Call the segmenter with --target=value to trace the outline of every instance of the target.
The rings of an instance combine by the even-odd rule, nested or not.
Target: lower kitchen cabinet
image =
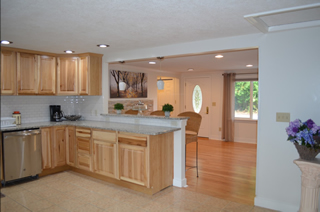
[[[53,127],[53,132],[52,130],[53,136],[53,149],[52,154],[53,152],[52,163],[52,168],[54,168],[60,166],[66,165],[66,127],[64,126],[59,126],[57,127]]]
[[[66,126],[66,163],[71,166],[75,166],[76,164],[76,144],[75,131],[75,127],[68,126],[67,128]]]
[[[113,178],[112,180],[116,180],[121,185],[135,189],[147,191],[152,194],[172,185],[173,175],[173,132],[157,135],[148,135],[124,132],[68,126],[56,126],[54,127],[47,127],[41,128],[42,136],[42,155],[43,169],[53,169],[66,164],[75,167],[75,171],[83,172],[101,179]]]
[[[82,169],[89,171],[92,171],[92,149],[91,134],[91,130],[88,128],[76,128],[76,144],[77,148],[76,149],[77,153],[76,160],[76,167]]]
[[[51,127],[46,127],[48,128],[41,128],[41,136],[42,154],[42,169],[48,169],[52,168],[52,140]]]
[[[93,162],[94,172],[103,175],[114,178],[118,178],[117,165],[117,150],[116,131],[98,130],[93,130],[92,132],[93,146]]]
[[[126,181],[134,183],[140,185],[144,186],[149,187],[149,182],[148,184],[149,176],[148,178],[149,168],[148,155],[147,144],[148,136],[145,136],[137,134],[129,133],[125,133],[119,132],[118,136],[119,148],[119,173],[120,179]]]
[[[148,186],[148,180],[147,171],[148,167],[147,158],[147,148],[138,146],[122,144],[120,142],[119,147],[119,164],[120,162],[119,169],[120,179],[126,181],[134,183],[140,185],[149,187]]]

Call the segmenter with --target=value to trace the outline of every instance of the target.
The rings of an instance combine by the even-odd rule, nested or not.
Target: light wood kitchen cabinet
[[[118,145],[119,149],[118,153],[119,163],[119,176],[121,180],[137,184],[151,189],[153,193],[172,185],[173,173],[173,132],[157,135],[146,135],[122,132],[118,132]]]
[[[149,188],[149,176],[148,178],[149,168],[148,155],[147,144],[148,136],[130,133],[125,133],[119,132],[118,136],[119,150],[119,173],[120,179],[126,181],[140,185],[145,186]]]
[[[89,53],[85,54],[81,54],[79,58],[79,95],[101,95],[102,93],[102,55],[98,54]]]
[[[53,152],[52,162],[53,168],[55,167],[62,166],[66,164],[66,127],[64,126],[59,126],[51,128],[53,129],[52,134],[53,132],[53,143],[52,147],[53,149],[52,154]]]
[[[42,155],[42,169],[48,169],[52,168],[52,140],[51,127],[47,127],[49,128],[41,128],[41,137]]]
[[[26,94],[24,95],[37,94],[38,92],[38,70],[37,68],[38,58],[35,54],[23,53],[18,52],[17,55],[17,81],[18,87],[17,85],[18,91],[18,95],[21,95]]]
[[[1,95],[15,95],[16,93],[16,69],[17,65],[16,64],[16,53],[15,51],[5,50],[1,50]]]
[[[93,148],[93,168],[94,172],[103,175],[114,178],[118,178],[117,165],[117,148],[116,131],[100,130],[93,130],[92,132]]]
[[[60,95],[77,95],[79,94],[78,89],[78,74],[79,58],[77,57],[58,57],[57,60],[57,94]]]
[[[76,140],[77,150],[76,167],[82,169],[89,171],[92,171],[92,149],[91,134],[91,130],[88,128],[78,128],[77,126],[76,131]]]
[[[76,162],[76,146],[75,131],[75,127],[68,126],[67,128],[66,126],[66,155],[66,163],[71,166],[75,166]]]
[[[56,57],[52,56],[40,55],[38,57],[38,75],[39,77],[38,94],[43,95],[52,95],[56,94]]]

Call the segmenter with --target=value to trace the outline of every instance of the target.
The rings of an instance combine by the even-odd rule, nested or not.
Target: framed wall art
[[[148,88],[147,83],[147,74],[145,73],[131,72],[127,71],[115,70],[110,69],[110,98],[147,98],[147,92]]]

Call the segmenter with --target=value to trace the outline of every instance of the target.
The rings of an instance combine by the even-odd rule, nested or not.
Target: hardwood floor
[[[213,196],[219,198],[241,203],[252,205],[254,204],[256,177],[256,154],[257,144],[250,144],[231,142],[226,142],[214,140],[210,140],[206,138],[199,138],[198,142],[199,144],[199,178],[196,177],[196,168],[189,169],[186,173],[187,182],[188,186],[188,190]],[[193,166],[195,163],[195,154],[196,146],[194,142],[187,145],[187,160],[186,162],[187,166]]]

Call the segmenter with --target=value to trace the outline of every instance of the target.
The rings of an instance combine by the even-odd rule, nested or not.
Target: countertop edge
[[[18,130],[31,129],[47,127],[62,126],[70,126],[90,128],[97,129],[117,131],[135,133],[149,135],[156,135],[168,133],[180,130],[182,128],[168,127],[158,126],[154,126],[138,124],[127,124],[114,122],[96,121],[91,121],[87,120],[89,121],[75,121],[53,122],[35,122],[22,124],[15,127],[1,128],[1,132],[13,131]],[[136,127],[139,126],[138,127],[142,126],[142,128],[137,131]],[[100,126],[103,125],[105,126]]]

